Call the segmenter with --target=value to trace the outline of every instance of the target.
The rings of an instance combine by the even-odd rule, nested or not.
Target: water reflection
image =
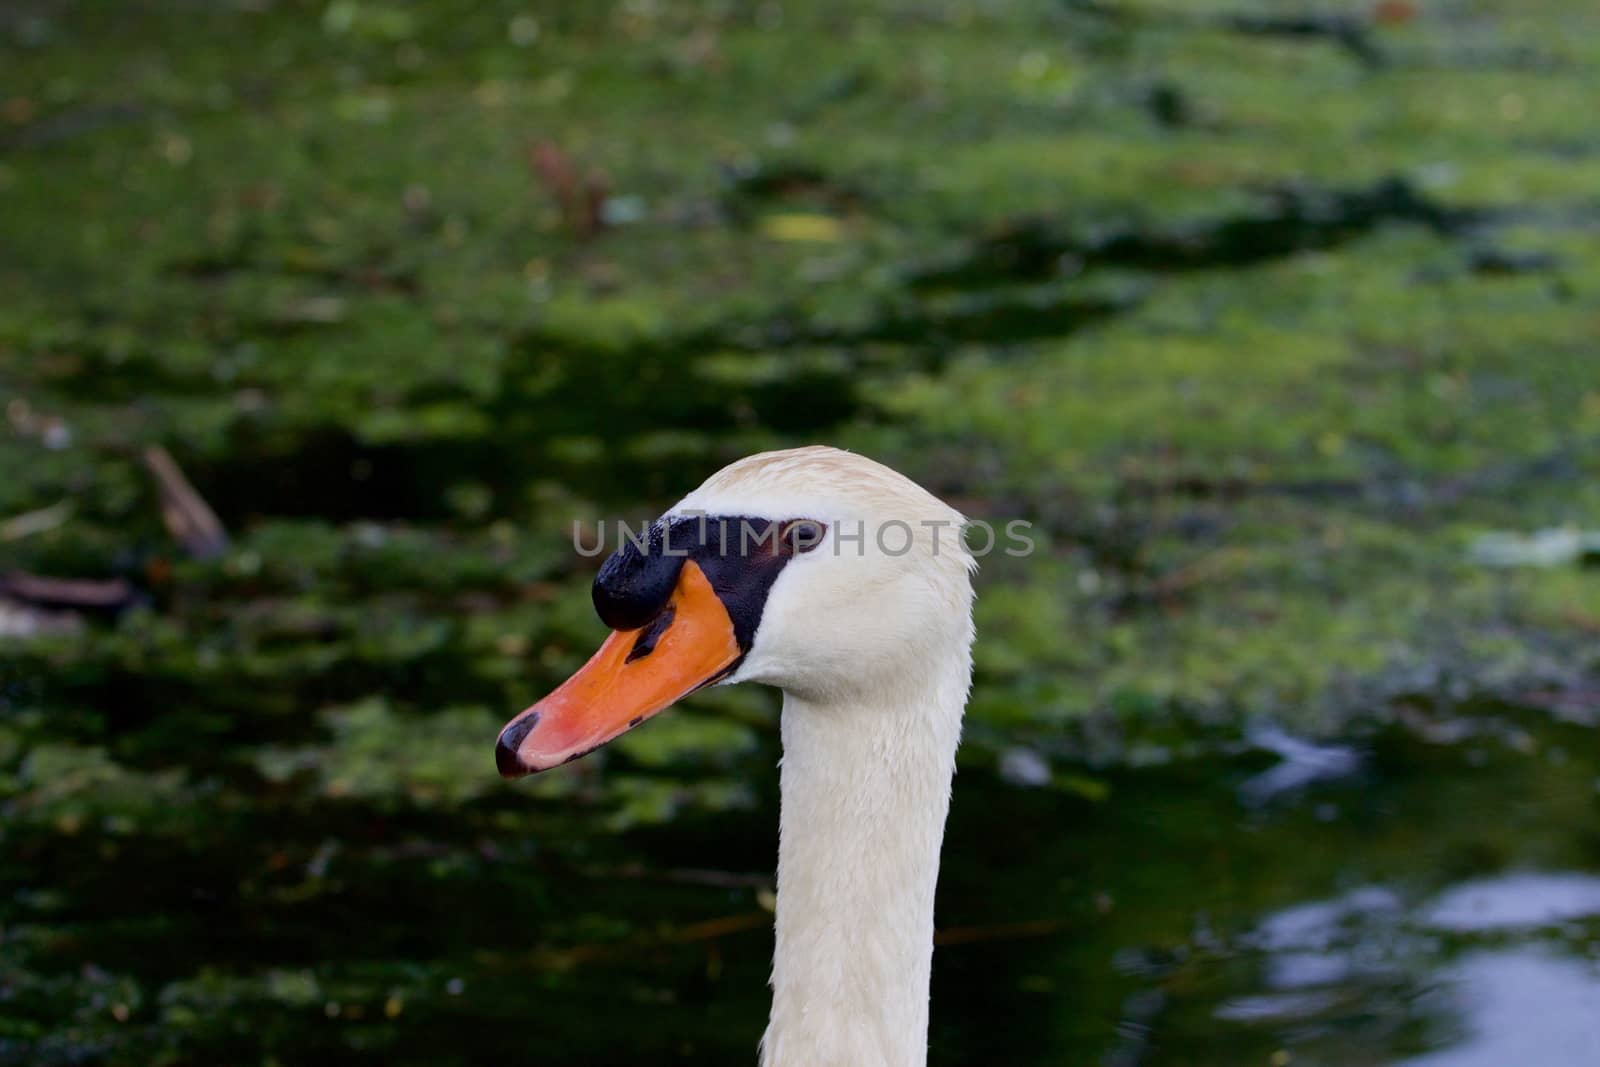
[[[1267,916],[1243,941],[1263,955],[1258,990],[1229,996],[1212,1013],[1219,1021],[1274,1027],[1392,1014],[1398,1009],[1414,1012],[1433,1051],[1387,1061],[1413,1067],[1563,1067],[1593,1062],[1600,1051],[1600,954],[1586,941],[1583,921],[1600,916],[1600,877],[1577,872],[1518,871],[1464,882],[1408,908],[1396,890],[1367,886],[1331,899],[1293,906]]]
[[[1442,1001],[1438,1014],[1460,1019],[1462,1032],[1458,1042],[1443,1050],[1404,1061],[1408,1067],[1491,1067],[1593,1063],[1600,1057],[1600,963],[1594,946],[1583,947],[1575,922],[1600,916],[1600,878],[1579,873],[1517,872],[1462,884],[1440,895],[1423,913],[1421,922],[1432,928],[1462,934],[1544,934],[1555,938],[1538,945],[1472,950],[1441,971],[1442,984],[1433,996]]]
[[[1398,886],[1365,885],[1330,898],[1298,904],[1269,913],[1234,944],[1255,965],[1241,970],[1225,952],[1201,967],[1222,988],[1209,1015],[1214,1023],[1256,1034],[1275,1062],[1391,1064],[1402,1067],[1571,1067],[1600,1061],[1600,877],[1579,871],[1514,870],[1465,880],[1436,892],[1407,894]],[[1225,1063],[1225,1058],[1178,1056],[1162,1062]]]
[[[1423,918],[1424,924],[1438,929],[1467,933],[1531,929],[1600,915],[1600,878],[1579,873],[1518,872],[1462,884],[1441,895],[1427,910]]]
[[[1442,985],[1430,995],[1439,1016],[1458,1020],[1459,1034],[1442,1050],[1402,1060],[1404,1067],[1578,1067],[1600,1060],[1600,963],[1563,954],[1557,949],[1541,947],[1472,951],[1441,971]]]
[[[1122,910],[1105,924],[1125,936],[1110,956],[1113,971],[1124,977],[1114,1034],[1086,1050],[1089,1006],[1056,1035],[1062,1063],[1203,1067],[1275,1063],[1346,1067],[1571,1067],[1600,1062],[1600,842],[1592,734],[1556,719],[1502,709],[1465,720],[1447,738],[1437,729],[1378,730],[1337,748],[1253,735],[1251,759],[1185,771],[1175,765],[1115,779],[1112,800],[1069,861],[1078,879],[1101,877]],[[1089,940],[1055,958],[1061,973],[1093,975],[1093,957],[1112,930],[1078,932]],[[1083,1002],[1090,987],[1086,977],[1071,990]],[[1280,760],[1263,771],[1263,749]]]

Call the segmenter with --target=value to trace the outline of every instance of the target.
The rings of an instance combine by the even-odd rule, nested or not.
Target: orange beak
[[[501,732],[496,749],[497,766],[502,777],[517,778],[572,761],[627,731],[696,689],[719,679],[737,664],[742,654],[729,613],[699,566],[686,560],[666,607],[652,622],[637,630],[614,631],[584,666],[554,691],[510,721]]]

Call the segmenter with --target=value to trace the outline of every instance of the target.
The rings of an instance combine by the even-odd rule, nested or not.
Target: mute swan
[[[811,447],[748,456],[719,471],[655,522],[645,548],[627,542],[605,562],[593,585],[595,607],[612,632],[586,666],[503,728],[495,754],[501,774],[515,778],[574,760],[703,686],[748,680],[783,690],[780,833],[771,1014],[760,1048],[763,1067],[918,1067],[925,1064],[935,885],[953,770],[971,672],[973,560],[961,541],[962,516],[901,474],[863,457],[831,448]]]

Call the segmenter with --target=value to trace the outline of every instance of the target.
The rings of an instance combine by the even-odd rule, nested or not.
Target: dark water
[[[1063,921],[1061,932],[1031,944],[955,946],[939,955],[936,1041],[944,1063],[982,1062],[1002,1049],[1007,1062],[1137,1064],[1251,1064],[1564,1065],[1594,1062],[1600,1047],[1600,772],[1589,728],[1502,711],[1445,724],[1377,730],[1352,749],[1359,760],[1349,775],[1268,796],[1287,765],[1250,772],[1250,758],[1113,774],[1110,800],[1090,810],[991,796],[992,819],[953,827],[944,914],[1050,915]]]
[[[1593,1062],[1600,1043],[1600,772],[1590,727],[1501,710],[1443,724],[1375,729],[1328,768],[1350,774],[1272,793],[1287,765],[1259,751],[1105,774],[1106,798],[1096,803],[1060,790],[1022,790],[976,770],[961,775],[946,849],[934,994],[933,1063],[1224,1065],[1284,1063],[1558,1067]],[[761,930],[664,952],[659,962],[689,981],[691,1007],[645,964],[587,970],[584,992],[559,1001],[572,1015],[570,1039],[617,1057],[679,1054],[697,1062],[744,1063],[761,1022],[768,936]],[[682,847],[693,862],[715,862],[762,839],[719,840],[714,832]],[[686,1015],[699,1033],[668,1052],[658,1028],[681,1027]],[[652,858],[663,862],[680,843],[664,834],[649,841]],[[627,1001],[605,1006],[608,987]]]
[[[1370,726],[1345,747],[1311,749],[1268,738],[1292,759],[1243,742],[1201,742],[1195,755],[1138,768],[1055,767],[1056,787],[1022,788],[977,765],[959,775],[941,890],[931,1055],[934,1064],[1565,1066],[1592,1063],[1600,1046],[1600,772],[1591,725],[1540,712],[1484,708],[1465,717]],[[25,856],[35,873],[58,860],[52,883],[12,887],[32,913],[51,921],[8,925],[3,1063],[750,1063],[764,1020],[770,936],[761,883],[773,854],[775,780],[765,771],[749,783],[757,806],[585,841],[584,814],[573,812],[563,829],[578,851],[553,857],[508,808],[467,848],[430,848],[425,829],[346,824],[339,807],[237,826],[234,831],[306,837],[303,851],[284,844],[283,877],[239,875],[234,854],[249,843],[212,837],[204,848],[83,842]],[[526,799],[529,822],[550,835],[560,806]],[[392,841],[363,851],[332,841]]]

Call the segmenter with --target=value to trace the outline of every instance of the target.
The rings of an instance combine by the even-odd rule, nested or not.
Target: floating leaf
[[[768,216],[761,223],[761,233],[771,239],[788,242],[805,242],[828,243],[841,241],[845,236],[843,224],[831,216],[816,214],[785,213]]]

